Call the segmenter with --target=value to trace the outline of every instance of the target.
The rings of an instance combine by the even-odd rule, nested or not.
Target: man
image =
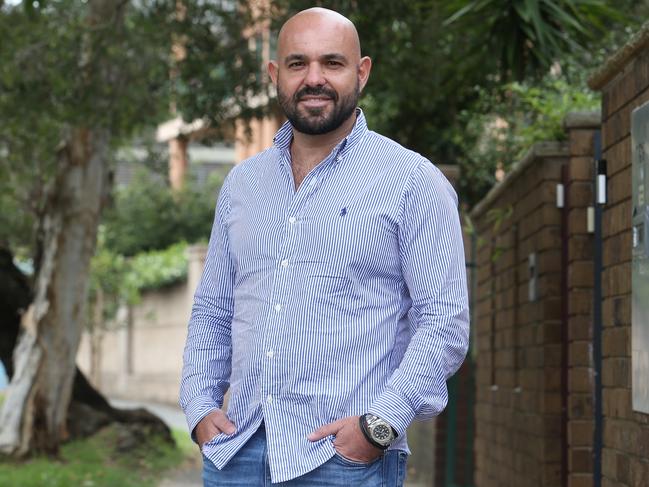
[[[193,436],[204,454],[204,481],[207,486],[249,486],[277,484],[292,486],[402,486],[407,455],[406,428],[416,418],[428,418],[441,413],[447,401],[446,379],[456,371],[465,356],[468,339],[468,317],[463,247],[455,193],[440,172],[426,159],[369,130],[356,102],[370,75],[371,59],[362,57],[357,33],[351,21],[332,11],[315,7],[295,15],[280,29],[277,60],[269,63],[269,73],[288,121],[277,133],[273,147],[239,164],[230,173],[221,189],[204,272],[195,296],[184,359],[181,400]],[[227,414],[221,409],[227,388],[231,391]]]

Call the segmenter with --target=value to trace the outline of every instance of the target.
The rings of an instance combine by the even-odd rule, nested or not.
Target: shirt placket
[[[293,289],[296,277],[296,269],[294,263],[295,256],[299,255],[301,228],[301,224],[306,208],[317,191],[330,167],[329,161],[325,161],[322,166],[308,175],[297,190],[292,195],[285,213],[280,246],[275,259],[275,267],[269,303],[270,307],[267,318],[263,339],[262,374],[262,398],[265,421],[272,424],[277,403],[280,399],[277,394],[280,389],[287,364],[282,355],[281,344],[290,343],[290,337],[285,336],[291,333],[291,327],[288,321],[292,313],[289,307],[298,305],[288,299],[294,294]],[[293,179],[290,175],[290,163],[282,168],[287,171],[284,180],[293,185]],[[269,443],[272,443],[272,438],[268,437]]]

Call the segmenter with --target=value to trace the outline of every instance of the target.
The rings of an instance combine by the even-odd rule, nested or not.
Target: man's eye
[[[343,66],[341,65],[343,64],[338,61],[329,60],[327,64],[331,67],[338,67]]]
[[[303,66],[304,64],[303,62],[299,62],[295,61],[297,62],[292,62],[288,64],[288,67],[291,68],[298,68]]]

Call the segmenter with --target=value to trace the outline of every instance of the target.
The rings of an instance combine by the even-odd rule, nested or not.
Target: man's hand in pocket
[[[224,433],[231,436],[236,430],[235,425],[229,420],[227,416],[222,410],[218,409],[211,412],[200,421],[195,428],[195,433],[198,444],[202,449],[204,444],[219,434]]]

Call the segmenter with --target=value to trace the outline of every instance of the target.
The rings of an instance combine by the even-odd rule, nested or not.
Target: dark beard
[[[356,108],[360,93],[359,86],[357,81],[355,90],[345,97],[340,98],[336,92],[330,89],[322,87],[304,87],[289,98],[278,87],[278,101],[282,109],[295,130],[308,135],[319,135],[331,132],[341,126],[352,114]],[[298,102],[306,95],[317,96],[325,95],[333,101],[334,107],[328,118],[323,115],[324,108],[307,109],[308,115],[304,116],[298,112]]]

